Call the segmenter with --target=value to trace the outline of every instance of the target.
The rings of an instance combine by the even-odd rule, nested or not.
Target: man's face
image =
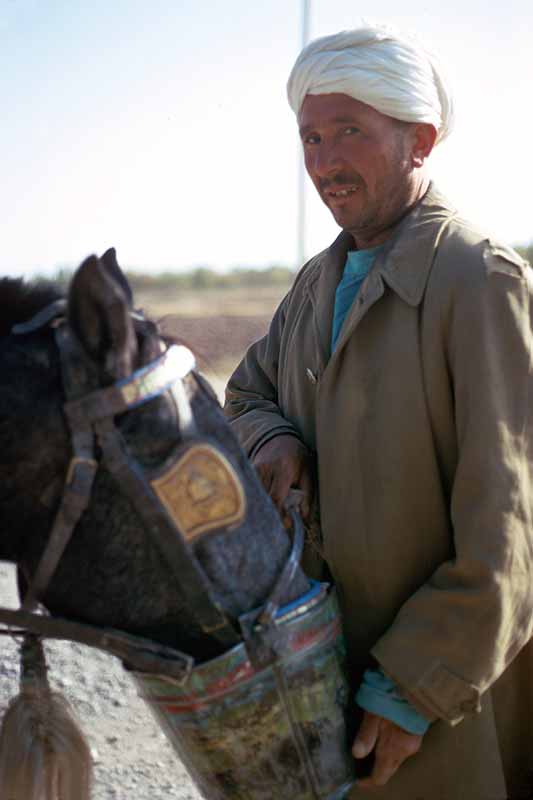
[[[382,114],[371,107],[344,94],[306,95],[298,120],[303,147],[306,168],[323,201],[331,211],[337,223],[353,235],[358,247],[368,247],[379,244],[387,238],[391,227],[405,212],[416,199],[415,177],[410,156],[413,136],[410,126]]]

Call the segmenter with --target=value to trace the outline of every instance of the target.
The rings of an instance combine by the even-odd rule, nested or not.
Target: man
[[[530,311],[533,298],[531,269],[515,252],[493,241],[465,222],[429,181],[428,160],[434,146],[445,138],[452,125],[452,101],[437,62],[415,42],[380,26],[369,26],[314,41],[300,54],[289,79],[288,94],[300,128],[307,172],[343,232],[332,245],[305,265],[274,317],[268,335],[252,347],[228,383],[226,414],[280,510],[291,486],[302,490],[304,516],[312,507],[313,467],[316,458],[324,557],[338,589],[356,699],[365,713],[352,750],[356,759],[374,753],[373,772],[354,786],[349,798],[362,798],[369,787],[386,800],[519,800],[533,797],[533,610],[533,460],[533,388]]]

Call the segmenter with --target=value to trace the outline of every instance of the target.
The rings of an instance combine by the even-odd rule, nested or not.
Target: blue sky
[[[155,271],[205,265],[221,269],[238,265],[261,266],[278,263],[294,266],[297,258],[296,225],[298,146],[295,121],[285,99],[285,79],[300,48],[300,0],[267,0],[262,5],[242,0],[95,0],[75,3],[61,0],[0,0],[0,91],[4,112],[0,133],[1,274],[52,272],[60,265],[76,266],[88,253],[116,245],[120,261],[125,267]],[[385,21],[414,32],[441,55],[455,90],[457,113],[456,131],[432,156],[434,179],[467,214],[491,233],[515,244],[533,240],[531,131],[533,127],[533,51],[530,40],[533,12],[530,0],[509,0],[504,4],[454,0],[438,4],[417,0],[394,1],[311,0],[311,38],[354,26],[360,16]],[[327,245],[338,229],[308,183],[307,250],[309,255]]]

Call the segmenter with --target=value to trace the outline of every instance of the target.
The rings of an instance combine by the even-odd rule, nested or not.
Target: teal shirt
[[[365,671],[362,682],[356,694],[356,702],[363,709],[393,722],[408,732],[417,735],[424,735],[431,723],[413,707],[406,699],[402,697],[395,684],[379,669]]]
[[[331,342],[331,351],[333,352],[336,346],[344,320],[357,294],[373,263],[376,256],[381,249],[382,245],[373,248],[362,250],[348,251],[343,275],[336,289]]]

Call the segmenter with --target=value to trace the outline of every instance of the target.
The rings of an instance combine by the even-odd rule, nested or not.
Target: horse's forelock
[[[47,281],[39,281],[27,283],[23,279],[3,278],[0,281],[0,338],[8,335],[15,324],[29,320],[44,307],[62,296],[62,293],[55,284]]]

